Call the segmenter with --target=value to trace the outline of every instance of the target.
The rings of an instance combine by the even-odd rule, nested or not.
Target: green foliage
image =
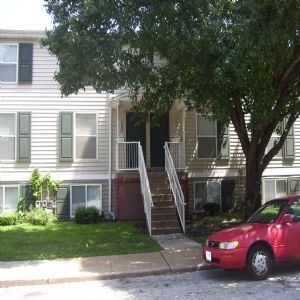
[[[239,138],[246,160],[246,213],[250,215],[255,210],[260,188],[262,173],[276,153],[281,149],[292,125],[299,115],[300,107],[299,97],[300,93],[300,42],[299,23],[300,17],[299,0],[271,0],[259,1],[255,0],[243,1],[222,0],[142,1],[130,0],[94,1],[46,0],[47,11],[54,17],[54,27],[42,42],[58,59],[60,68],[55,77],[61,86],[62,94],[67,95],[74,93],[87,86],[93,86],[98,92],[103,91],[112,92],[117,89],[126,86],[138,112],[147,117],[150,112],[155,112],[155,119],[169,111],[171,106],[179,99],[184,102],[188,109],[193,109],[205,115],[212,113],[214,118],[226,122],[231,121]],[[278,142],[267,153],[266,148],[276,125],[286,117],[287,121]],[[141,93],[142,99],[137,101]]]
[[[77,224],[95,224],[102,220],[102,216],[101,215],[100,210],[93,206],[89,207],[80,207],[76,208],[75,213],[75,220]]]
[[[21,197],[22,198],[19,198],[17,206],[17,212],[23,212],[25,207],[25,198]]]
[[[25,222],[29,223],[33,225],[37,225],[44,226],[49,225],[57,221],[57,217],[55,215],[52,211],[45,210],[40,208],[35,208],[31,207],[25,214]]]
[[[160,246],[147,234],[138,229],[130,222],[105,222],[83,226],[70,221],[58,222],[48,226],[36,226],[29,224],[23,224],[15,226],[4,226],[0,227],[0,253],[1,261],[13,261],[34,260],[98,256],[135,253],[156,252],[161,250]]]
[[[12,213],[0,214],[0,226],[3,226],[16,225],[20,224],[24,222],[24,214],[21,212],[15,212],[17,213]]]
[[[42,175],[39,170],[39,169],[35,168],[32,173],[30,177],[29,182],[32,193],[36,200],[41,199],[41,198],[49,200],[51,197],[53,200],[55,192],[57,192],[58,186],[59,188],[60,181],[52,179],[50,174],[48,171],[43,177]]]
[[[32,195],[36,198],[34,199],[39,199],[41,194],[41,186],[42,188],[41,180],[42,176],[39,170],[40,169],[35,168],[32,173],[29,179],[30,189],[31,187]]]

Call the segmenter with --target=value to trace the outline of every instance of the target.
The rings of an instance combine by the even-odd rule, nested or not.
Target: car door
[[[287,214],[291,214],[293,217],[293,222],[291,223],[281,225],[280,224],[282,233],[281,238],[282,236],[281,244],[282,250],[281,255],[282,253],[282,258],[289,259],[293,259],[300,258],[300,199],[296,199],[298,200],[293,201],[286,211]]]

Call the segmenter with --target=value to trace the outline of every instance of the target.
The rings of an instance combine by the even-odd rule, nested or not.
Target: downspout
[[[111,213],[112,205],[112,191],[111,193],[112,187],[112,109],[111,100],[108,93],[107,93],[106,97],[109,104],[109,192],[109,198],[108,209],[109,213]]]
[[[118,102],[113,100],[114,99],[113,95],[107,93],[106,97],[109,105],[109,188],[109,196],[108,211],[111,218],[115,219],[115,215],[113,211],[112,210],[112,179],[113,181],[112,174],[112,167],[113,163],[112,159],[113,145],[113,138],[112,140],[113,131],[112,112],[114,108],[117,108],[117,123],[118,121]],[[118,130],[118,127],[117,128],[117,139],[119,134]],[[117,125],[118,126],[118,122]]]

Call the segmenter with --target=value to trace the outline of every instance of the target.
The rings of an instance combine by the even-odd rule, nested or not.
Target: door
[[[167,114],[162,117],[158,123],[158,124],[152,122],[153,115],[151,115],[150,122],[150,146],[151,152],[150,156],[151,162],[151,167],[164,167],[165,163],[165,157],[164,146],[165,142],[169,140],[169,118],[168,114]]]
[[[291,259],[299,259],[300,257],[300,239],[298,238],[300,233],[300,199],[296,200],[295,200],[287,210],[286,213],[291,214],[293,218],[293,222],[291,223],[281,225],[281,238],[282,236],[281,246],[283,249],[282,254],[284,258]]]
[[[146,161],[146,125],[145,121],[141,121],[137,118],[133,112],[128,112],[126,115],[126,141],[129,142],[140,142],[141,145],[143,150],[144,158]],[[137,162],[136,158],[131,154],[136,153],[138,149],[135,147],[137,146],[127,145],[126,154],[127,167],[132,168],[137,167]]]

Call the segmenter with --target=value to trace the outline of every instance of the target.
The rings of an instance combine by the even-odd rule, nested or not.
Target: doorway
[[[169,140],[169,115],[167,114],[161,117],[161,118],[158,124],[152,123],[153,115],[152,113],[150,116],[150,148],[151,154],[150,152],[151,166],[153,168],[160,168],[165,166],[165,153],[164,148],[165,142]]]

